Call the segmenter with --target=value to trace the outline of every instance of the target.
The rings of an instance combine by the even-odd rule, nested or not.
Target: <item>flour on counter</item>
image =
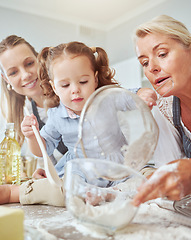
[[[88,235],[97,239],[118,240],[159,240],[163,239],[174,240],[191,240],[191,220],[188,218],[175,212],[164,209],[162,209],[155,204],[154,203],[149,205],[146,203],[141,205],[132,223],[127,226],[123,229],[115,232],[114,236],[108,236],[105,232],[101,232],[96,226],[91,226],[82,224],[78,221],[72,222],[73,226],[84,235]],[[186,221],[187,225],[183,225]]]
[[[94,224],[86,224],[74,218],[66,209],[58,207],[38,205],[22,206],[19,204],[9,204],[9,206],[22,208],[25,212],[25,225],[30,226],[34,232],[35,236],[34,238],[28,238],[24,240],[33,240],[31,239],[40,240],[50,240],[52,239],[51,235],[45,234],[46,230],[49,234],[56,235],[58,239],[64,239],[99,240],[105,239],[110,240],[159,240],[163,239],[174,240],[191,240],[191,219],[176,212],[164,209],[158,206],[153,199],[152,203],[145,203],[140,206],[132,222],[123,229],[115,232],[113,235],[109,235]],[[35,227],[36,231],[34,231]]]
[[[76,196],[69,198],[68,206],[68,210],[69,210],[82,221],[87,221],[85,222],[93,223],[99,226],[102,226],[109,230],[114,230],[122,228],[128,224],[133,218],[136,213],[137,210],[138,209],[131,204],[131,199],[125,199],[120,196],[117,196],[114,201],[110,202],[106,202],[103,204],[98,206],[94,206],[88,203],[86,203],[80,198]]]

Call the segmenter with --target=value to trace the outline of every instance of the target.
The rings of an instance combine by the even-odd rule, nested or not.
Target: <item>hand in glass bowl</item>
[[[106,232],[111,233],[128,225],[134,217],[138,208],[132,205],[131,201],[136,192],[137,187],[146,179],[142,175],[129,167],[120,164],[105,160],[93,159],[87,158],[85,159],[75,159],[68,162],[66,166],[65,186],[66,192],[66,207],[72,214],[75,217],[84,223],[92,224],[105,230]]]

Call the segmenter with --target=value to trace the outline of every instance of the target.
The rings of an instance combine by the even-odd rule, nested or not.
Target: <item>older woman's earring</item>
[[[9,91],[12,90],[12,87],[8,82],[7,87],[7,88]]]

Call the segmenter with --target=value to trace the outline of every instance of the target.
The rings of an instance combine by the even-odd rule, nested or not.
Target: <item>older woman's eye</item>
[[[145,61],[140,64],[144,67],[147,67],[148,65],[148,61]]]
[[[167,56],[168,53],[164,52],[162,53],[161,54],[160,52],[159,57],[163,58]]]

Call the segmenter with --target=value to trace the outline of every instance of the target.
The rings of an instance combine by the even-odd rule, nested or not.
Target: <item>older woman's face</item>
[[[163,34],[159,34],[151,33],[153,34],[148,34],[144,37],[137,40],[136,45],[136,50],[139,61],[143,67],[145,75],[151,83],[155,90],[156,89],[161,86],[161,87],[158,91],[159,94],[162,95],[168,92],[165,96],[175,95],[178,96],[184,95],[187,89],[191,90],[191,50],[186,48],[180,43],[174,40]],[[172,80],[174,82],[174,86],[172,89]],[[162,86],[160,85],[165,84]]]
[[[7,81],[13,88],[17,93],[30,97],[32,97],[39,94],[42,90],[39,84],[39,81],[37,75],[37,60],[31,49],[25,44],[20,44],[3,52],[0,56],[0,63],[5,75],[5,77]]]

